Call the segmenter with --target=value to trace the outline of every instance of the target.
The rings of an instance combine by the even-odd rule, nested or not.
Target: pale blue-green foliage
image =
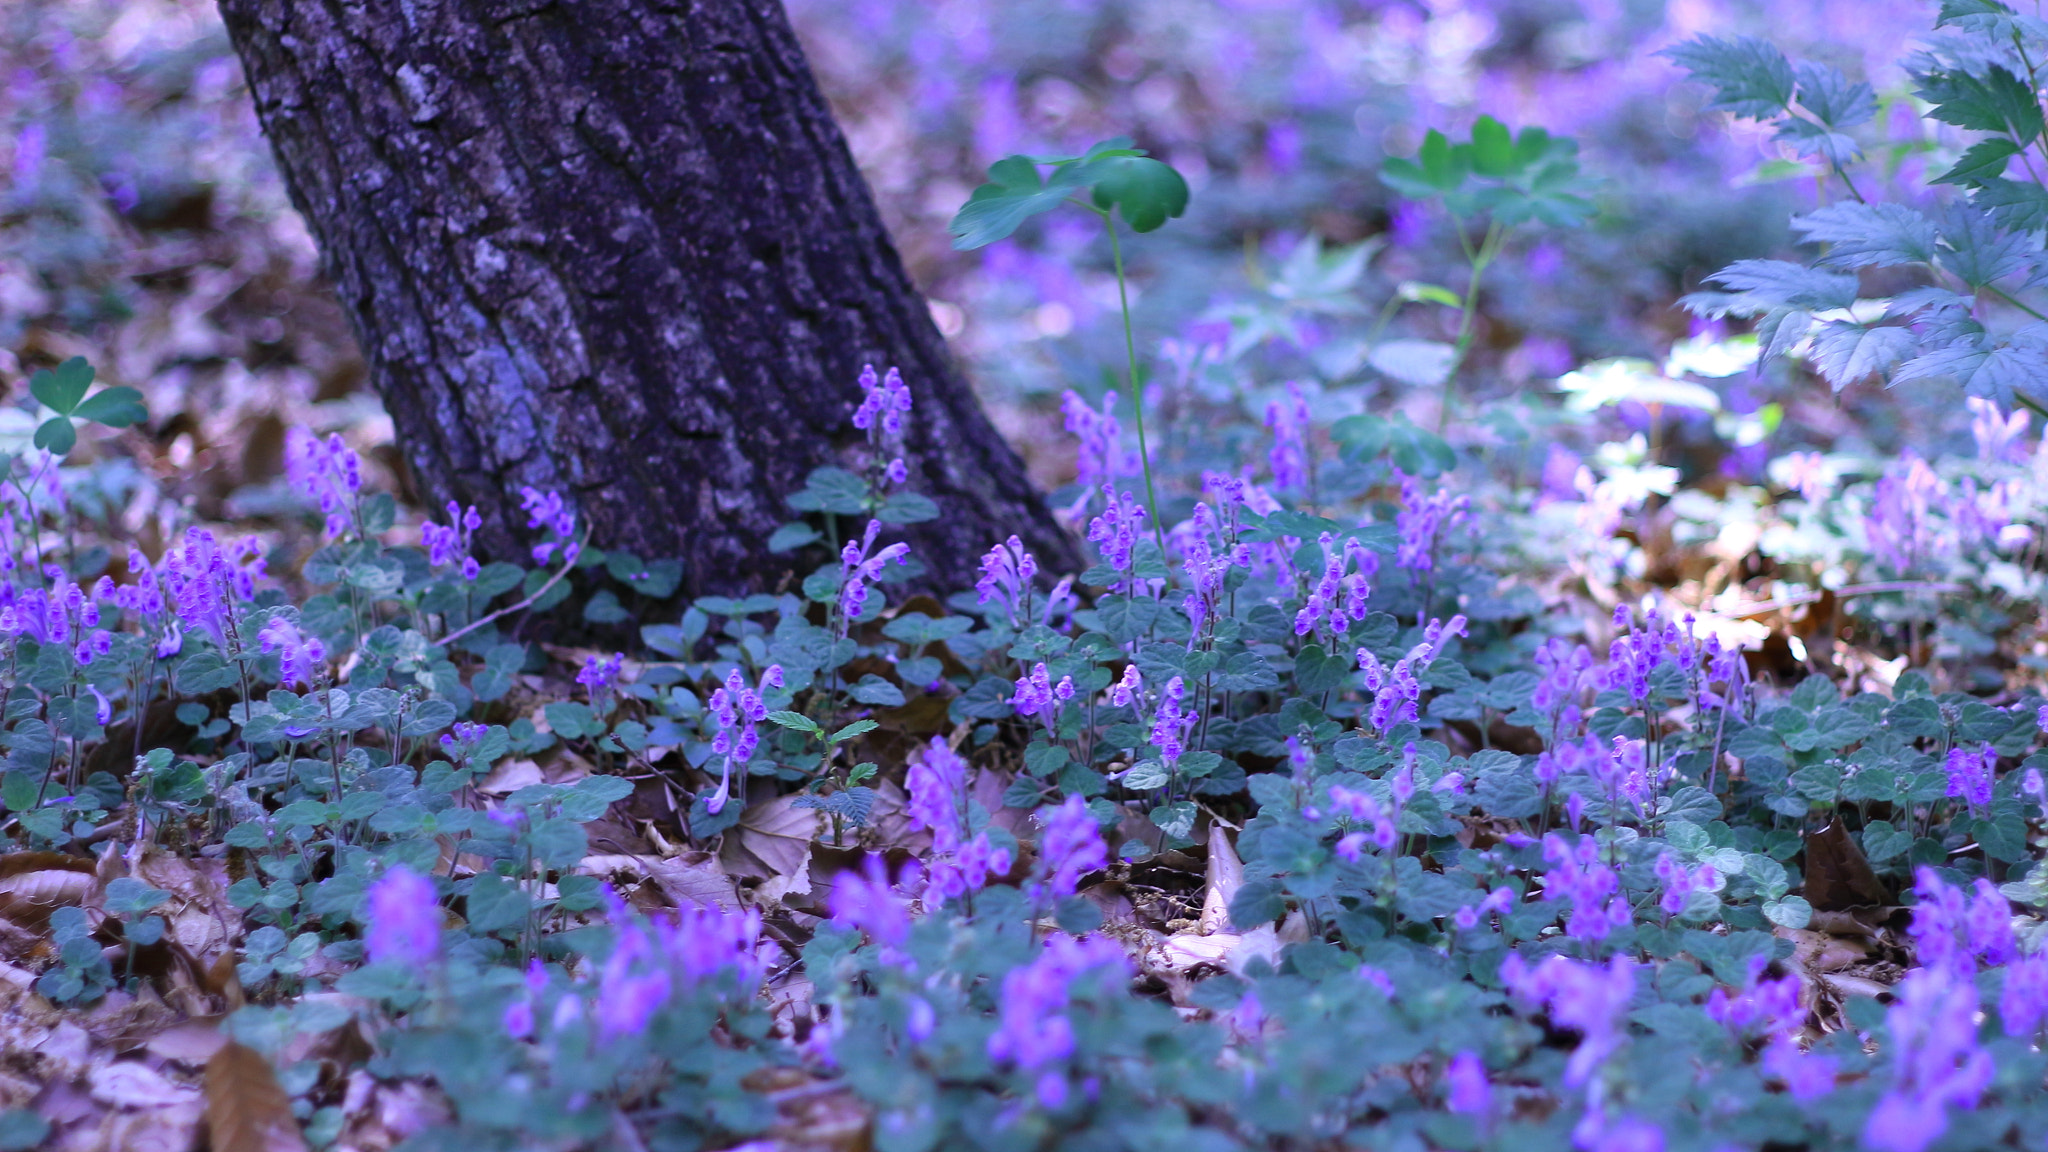
[[[1814,368],[1836,389],[1871,377],[1897,384],[1948,379],[2006,406],[2048,404],[2048,327],[2036,289],[2048,272],[2041,241],[2048,232],[2048,191],[2041,179],[2048,158],[2037,61],[2048,60],[2048,25],[1993,0],[1943,0],[1932,41],[1905,62],[1928,119],[1973,135],[1932,183],[1956,189],[1946,206],[1931,210],[1864,199],[1854,171],[1880,102],[1870,87],[1818,62],[1794,63],[1761,39],[1698,37],[1664,53],[1715,91],[1709,107],[1777,126],[1777,136],[1803,157],[1822,162],[1842,200],[1791,220],[1802,241],[1823,247],[1815,268],[1774,260],[1743,260],[1708,277],[1725,291],[1696,292],[1683,302],[1697,314],[1756,318],[1765,360],[1803,347]],[[1859,300],[1859,269],[1918,268],[1927,282],[1880,300]]]

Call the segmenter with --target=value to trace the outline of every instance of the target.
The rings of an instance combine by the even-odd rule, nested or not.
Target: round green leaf
[[[1163,226],[1167,219],[1182,216],[1189,200],[1188,186],[1178,172],[1163,162],[1145,157],[1115,156],[1085,165],[1093,191],[1094,204],[1105,210],[1118,209],[1135,232],[1146,233]]]

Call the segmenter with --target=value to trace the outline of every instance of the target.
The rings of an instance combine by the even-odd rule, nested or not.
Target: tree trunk
[[[488,550],[505,555],[527,536],[517,494],[524,485],[569,494],[600,547],[683,561],[686,590],[729,593],[778,587],[792,566],[764,546],[812,467],[851,462],[860,367],[899,365],[916,398],[908,435],[911,488],[936,500],[943,516],[903,531],[937,586],[964,587],[981,551],[1015,531],[1055,570],[1075,565],[1078,553],[1027,482],[1021,462],[980,411],[894,249],[777,0],[219,0],[293,201],[308,221],[426,499],[478,505]]]

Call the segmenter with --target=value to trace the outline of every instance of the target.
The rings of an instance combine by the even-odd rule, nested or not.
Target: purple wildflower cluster
[[[1395,516],[1399,539],[1395,562],[1399,567],[1425,573],[1434,569],[1443,533],[1463,521],[1469,512],[1470,500],[1467,496],[1454,495],[1440,487],[1434,490],[1425,489],[1423,479],[1413,476],[1402,476],[1400,483],[1403,509]]]
[[[1355,655],[1366,689],[1374,694],[1369,723],[1378,732],[1385,733],[1398,724],[1418,722],[1422,685],[1414,673],[1434,661],[1450,638],[1467,635],[1467,623],[1464,615],[1455,615],[1447,622],[1432,618],[1426,629],[1423,639],[1390,667],[1384,665],[1369,648],[1357,648]]]
[[[758,745],[759,737],[756,725],[767,718],[765,698],[771,689],[784,688],[784,675],[780,664],[770,664],[761,674],[757,683],[750,687],[737,666],[730,671],[721,687],[714,691],[709,702],[709,711],[716,729],[711,745],[713,754],[724,758],[719,789],[706,802],[707,811],[714,815],[721,812],[731,795],[735,774],[743,781],[746,769]]]
[[[844,872],[836,879],[828,901],[834,926],[863,932],[880,948],[883,962],[893,964],[908,964],[898,949],[908,938],[911,928],[911,914],[908,904],[898,893],[890,878],[888,867],[879,854],[868,854],[860,872]]]
[[[454,500],[445,505],[450,524],[443,526],[430,520],[423,522],[421,528],[422,542],[427,548],[430,566],[437,568],[459,563],[462,577],[470,582],[476,580],[481,572],[481,564],[472,554],[475,533],[482,525],[482,519],[474,504],[465,509]]]
[[[1127,491],[1118,494],[1112,482],[1102,486],[1105,503],[1104,511],[1089,522],[1087,540],[1096,545],[1104,564],[1119,573],[1129,573],[1137,543],[1143,534],[1147,514],[1142,504]],[[1118,590],[1128,586],[1129,580],[1119,580],[1112,585]]]
[[[1310,486],[1312,449],[1309,441],[1312,430],[1312,421],[1306,397],[1299,382],[1290,381],[1285,385],[1286,399],[1270,402],[1265,411],[1265,425],[1274,438],[1268,458],[1274,486],[1282,490],[1303,490]]]
[[[1075,692],[1072,676],[1063,676],[1056,684],[1051,681],[1047,663],[1039,662],[1015,682],[1011,703],[1018,715],[1036,718],[1050,731],[1056,731],[1059,706],[1072,698]]]
[[[1603,966],[1554,954],[1532,965],[1515,952],[1502,961],[1500,979],[1520,1002],[1546,1011],[1554,1025],[1578,1032],[1581,1036],[1566,1064],[1562,1081],[1569,1087],[1585,1086],[1585,1110],[1572,1132],[1574,1146],[1591,1152],[1662,1152],[1666,1142],[1661,1128],[1649,1121],[1611,1108],[1597,1071],[1627,1040],[1627,1011],[1635,993],[1636,965],[1625,956],[1616,955]]]
[[[574,539],[576,528],[576,515],[559,492],[543,492],[531,486],[521,488],[522,509],[528,513],[527,527],[550,533],[554,538],[535,545],[530,552],[536,564],[548,564],[559,548],[564,565],[573,564],[581,551],[581,544]]]
[[[1366,619],[1372,587],[1369,581],[1379,568],[1379,557],[1354,538],[1347,538],[1339,548],[1332,534],[1323,532],[1318,541],[1326,562],[1321,576],[1310,589],[1306,601],[1294,620],[1295,635],[1307,635],[1313,631],[1334,644],[1351,625]]]
[[[1044,825],[1035,877],[1034,892],[1042,896],[1048,893],[1055,897],[1073,896],[1077,890],[1080,878],[1107,865],[1108,857],[1097,819],[1081,796],[1071,794],[1062,804],[1040,814]]]
[[[365,914],[365,947],[371,963],[389,963],[408,968],[422,968],[434,962],[439,957],[442,917],[434,882],[402,865],[393,865],[370,886]]]
[[[986,830],[973,830],[969,814],[972,809],[967,796],[968,764],[940,737],[934,737],[928,747],[910,761],[907,779],[908,801],[905,808],[912,830],[929,829],[933,839],[924,899],[928,905],[944,905],[976,892],[986,885],[990,876],[1006,873],[1012,864],[1009,851],[994,847]]]
[[[843,573],[839,605],[844,621],[849,622],[860,618],[868,598],[868,582],[878,580],[888,563],[906,564],[910,546],[901,542],[892,543],[880,548],[875,547],[881,526],[878,520],[869,520],[860,542],[848,541],[841,553]]]
[[[735,913],[716,908],[691,907],[680,910],[671,918],[640,921],[614,895],[611,899],[611,919],[617,933],[614,946],[587,989],[599,1037],[610,1039],[641,1034],[677,991],[692,988],[728,970],[736,972],[744,987],[759,978],[759,966],[755,956],[762,918],[758,907]]]
[[[1066,430],[1079,439],[1076,467],[1080,493],[1075,505],[1067,511],[1071,515],[1077,515],[1100,487],[1113,484],[1120,477],[1136,474],[1141,467],[1136,453],[1123,445],[1121,424],[1113,413],[1119,397],[1115,391],[1106,392],[1099,410],[1091,406],[1075,392],[1069,390],[1062,395],[1061,406]]]
[[[335,538],[345,534],[356,515],[362,484],[361,466],[358,455],[346,447],[339,433],[334,433],[323,439],[303,427],[294,427],[287,432],[285,459],[288,480],[301,495],[315,503],[325,518],[324,530],[327,537]]]
[[[266,654],[274,652],[279,655],[281,683],[287,686],[298,683],[312,685],[320,678],[327,655],[324,644],[316,637],[305,635],[293,621],[280,616],[272,618],[258,633],[260,650]]]
[[[1098,969],[1121,975],[1130,969],[1123,948],[1103,936],[1089,936],[1078,939],[1058,934],[1049,940],[1034,960],[1005,975],[999,1005],[999,1025],[986,1044],[990,1059],[1011,1064],[1026,1073],[1038,1073],[1034,1086],[1039,1103],[1051,1109],[1065,1105],[1070,1089],[1069,1076],[1060,1065],[1073,1055],[1075,1047],[1072,1022],[1066,1014],[1072,1003],[1074,985],[1081,976]]]
[[[1048,596],[1042,613],[1034,614],[1033,582],[1039,571],[1037,560],[1023,545],[1019,537],[1012,535],[1006,541],[991,548],[980,561],[980,573],[975,586],[978,603],[985,605],[993,601],[1001,604],[1012,626],[1020,629],[1033,622],[1051,625],[1063,607],[1070,609],[1075,600],[1072,590],[1074,577],[1062,577]]]
[[[1590,943],[1602,942],[1611,934],[1632,923],[1632,911],[1621,889],[1620,879],[1611,867],[1599,859],[1599,845],[1592,836],[1569,837],[1553,831],[1543,838],[1544,857],[1552,868],[1542,876],[1545,898],[1570,905],[1566,928],[1568,936]]]
[[[173,610],[183,626],[209,637],[223,652],[236,652],[241,644],[233,639],[239,618],[237,605],[255,597],[255,581],[263,576],[265,566],[258,541],[248,537],[223,547],[209,531],[197,527],[187,530],[184,547],[166,555],[161,571]]]
[[[852,417],[853,426],[866,433],[869,445],[886,481],[893,485],[903,484],[908,479],[908,468],[904,455],[905,419],[912,409],[912,395],[898,369],[892,367],[879,379],[872,365],[865,365],[859,378],[863,396]]]

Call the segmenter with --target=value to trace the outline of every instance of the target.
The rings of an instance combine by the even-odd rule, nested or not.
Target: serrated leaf
[[[765,718],[781,727],[818,734],[822,734],[824,730],[817,722],[799,712],[784,710],[770,711]]]
[[[1855,276],[1821,270],[1779,260],[1750,259],[1735,262],[1707,278],[1728,287],[1751,304],[1755,310],[1738,314],[1754,315],[1775,307],[1794,307],[1812,311],[1848,308],[1856,301],[1858,284]]]
[[[2005,134],[2022,143],[2038,138],[2043,130],[2043,115],[2035,94],[2006,68],[1992,63],[1981,76],[1962,71],[1932,72],[1918,76],[1921,86],[1916,95],[1934,105],[1927,114],[1931,118],[1966,129]]]
[[[1836,392],[1849,384],[1883,372],[1918,352],[1919,338],[1908,328],[1893,326],[1872,327],[1841,321],[1827,321],[1813,334],[1812,362]]]
[[[1869,204],[1845,202],[1792,218],[1791,225],[1808,243],[1824,243],[1832,246],[1820,263],[1835,268],[1881,267],[1933,261],[1937,252],[1937,231],[1935,222],[1912,208],[1892,203]]]
[[[1851,81],[1837,68],[1816,62],[1801,62],[1795,69],[1798,104],[1831,130],[1837,131],[1866,123],[1875,116],[1877,105],[1873,89],[1868,83]]]
[[[2039,400],[2048,389],[2048,355],[2038,346],[2010,344],[1991,346],[1979,336],[1926,352],[1901,364],[1892,375],[1894,385],[1921,380],[1954,379],[1971,395],[1992,399],[2006,407],[2013,407],[2015,394],[2022,391]]]
[[[1977,186],[2002,176],[2011,158],[2023,150],[2010,139],[1999,137],[1979,141],[1967,149],[1955,165],[1932,181],[1936,183],[1951,183],[1969,186]]]
[[[2032,182],[2007,180],[1999,177],[1990,177],[1983,180],[1972,197],[1972,203],[1987,212],[1998,225],[2022,232],[2039,232],[2048,229],[2048,189]]]
[[[1657,53],[1686,69],[1693,79],[1715,87],[1716,94],[1707,109],[1728,111],[1742,118],[1765,119],[1782,112],[1794,93],[1795,75],[1791,63],[1778,48],[1762,40],[1748,36],[1728,39],[1702,35]]]

